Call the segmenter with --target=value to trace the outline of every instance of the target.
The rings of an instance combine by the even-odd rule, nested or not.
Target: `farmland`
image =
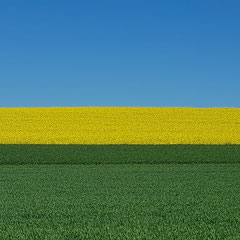
[[[17,239],[22,240],[31,239],[163,239],[239,239],[240,211],[240,165],[203,164],[193,165],[150,165],[142,164],[140,165],[79,165],[15,166],[1,166],[0,171],[0,239]]]
[[[240,239],[240,209],[240,113],[239,109],[152,108],[14,108],[12,109],[0,109],[0,239],[42,239],[147,239],[192,239]]]
[[[54,164],[144,164],[165,164],[169,163],[178,164],[221,163],[240,163],[240,145],[26,145],[17,144],[15,145],[4,145],[4,144],[0,146],[0,165],[16,165],[35,164],[39,165]]]
[[[173,144],[240,144],[240,109],[232,108],[211,108],[207,109],[187,108],[149,108],[95,107],[75,108],[0,108],[0,144],[74,144],[87,145],[132,144],[150,145]]]

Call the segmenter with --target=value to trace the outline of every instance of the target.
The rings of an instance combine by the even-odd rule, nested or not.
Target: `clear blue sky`
[[[168,106],[219,107],[240,107],[240,0],[203,0],[199,1],[185,0],[122,0],[118,1],[108,0],[99,1],[47,0],[36,1],[30,0],[15,1],[10,0],[1,2],[0,11],[0,107],[51,106]]]

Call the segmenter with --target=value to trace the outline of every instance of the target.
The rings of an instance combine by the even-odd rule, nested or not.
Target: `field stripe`
[[[88,145],[131,144],[159,145],[164,144],[235,144],[240,144],[240,109],[235,108],[209,109],[185,108],[149,108],[93,107],[85,108],[0,108],[0,144],[84,144]]]
[[[13,165],[22,164],[140,164],[142,163],[155,164],[175,163],[173,164],[183,163],[187,164],[196,163],[240,163],[240,145],[20,145],[0,145],[0,164],[4,165],[5,164]]]

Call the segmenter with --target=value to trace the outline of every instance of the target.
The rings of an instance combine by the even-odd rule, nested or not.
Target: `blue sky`
[[[77,106],[138,106],[209,107],[240,107],[240,1],[228,0],[204,0],[200,1],[172,0],[157,1],[127,0],[116,1],[108,0],[75,1],[71,0],[12,1],[1,1],[0,12],[0,107]]]

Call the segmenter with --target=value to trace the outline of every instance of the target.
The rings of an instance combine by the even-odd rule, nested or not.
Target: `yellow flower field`
[[[217,109],[217,108],[208,109],[186,108],[147,108],[107,107],[81,107],[77,108],[0,108],[0,144],[240,144],[240,109],[228,108]]]

